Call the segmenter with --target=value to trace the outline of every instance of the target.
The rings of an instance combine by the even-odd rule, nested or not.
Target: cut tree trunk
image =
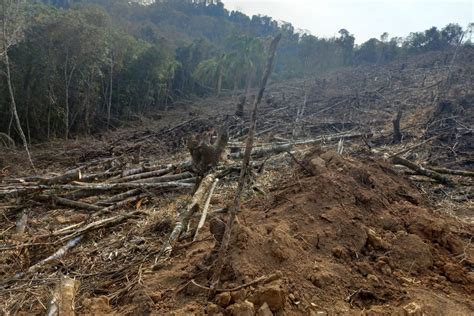
[[[394,120],[392,121],[394,130],[393,137],[393,143],[396,144],[400,143],[402,139],[402,135],[400,125],[400,121],[402,116],[402,112],[403,111],[399,110]]]

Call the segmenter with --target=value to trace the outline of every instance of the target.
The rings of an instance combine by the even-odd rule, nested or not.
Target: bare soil
[[[292,159],[286,152],[260,159],[243,197],[243,206],[232,234],[231,248],[218,293],[213,296],[207,288],[216,258],[216,231],[222,230],[236,188],[236,174],[230,175],[220,182],[211,201],[210,217],[197,242],[192,242],[192,234],[180,239],[169,259],[153,269],[158,252],[173,227],[176,215],[190,201],[190,192],[149,191],[147,197],[129,203],[109,214],[94,217],[93,212],[36,200],[34,195],[0,200],[0,314],[41,315],[45,313],[60,276],[67,275],[81,282],[75,299],[75,309],[78,315],[346,315],[474,315],[474,248],[472,244],[474,229],[473,178],[448,175],[455,185],[446,186],[390,163],[389,156],[415,145],[402,156],[419,165],[473,171],[474,81],[474,50],[466,50],[459,53],[455,65],[446,64],[453,52],[416,56],[387,65],[349,68],[315,78],[274,83],[268,87],[268,99],[259,110],[257,128],[257,146],[292,138],[296,112],[304,101],[303,87],[310,87],[303,125],[302,140],[345,132],[360,132],[371,136],[343,142],[343,155],[336,154],[337,142],[322,141],[317,145],[295,146]],[[240,119],[234,115],[238,98],[229,92],[224,97],[182,100],[170,111],[152,113],[101,135],[65,141],[59,140],[33,146],[34,160],[41,177],[49,177],[80,167],[88,174],[113,170],[128,170],[137,166],[183,162],[189,157],[183,145],[190,134],[228,125],[232,146],[242,146],[249,118]],[[51,233],[72,227],[83,227],[111,216],[128,214],[134,211],[143,212],[118,224],[89,232],[75,248],[31,274],[25,273],[30,267],[51,255],[68,241]],[[0,189],[35,179],[21,150],[0,151]],[[401,144],[392,144],[392,121],[399,109],[403,110],[401,125],[403,137]],[[16,222],[23,211],[28,214],[28,225],[22,237],[15,234]],[[93,204],[107,196],[92,196],[81,201]],[[442,88],[449,74],[450,89]],[[190,227],[195,227],[199,217],[194,217]],[[223,164],[233,163],[229,157]]]

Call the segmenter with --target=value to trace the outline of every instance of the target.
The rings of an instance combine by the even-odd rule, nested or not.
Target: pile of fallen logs
[[[87,161],[75,169],[59,174],[18,178],[5,176],[0,179],[0,215],[15,224],[0,227],[4,237],[9,230],[15,230],[15,238],[4,238],[5,242],[0,242],[0,254],[7,251],[47,245],[53,248],[41,252],[41,256],[0,281],[0,291],[8,291],[13,282],[32,282],[45,267],[54,264],[73,248],[84,244],[86,240],[98,240],[92,232],[98,232],[138,218],[151,217],[150,208],[142,207],[147,203],[153,208],[156,202],[165,198],[177,199],[178,195],[184,193],[190,198],[186,206],[176,208],[177,213],[170,225],[169,234],[159,242],[159,250],[153,249],[140,258],[134,258],[119,267],[115,273],[128,280],[127,268],[139,266],[155,256],[155,268],[159,268],[161,259],[168,258],[178,248],[186,245],[175,246],[184,236],[198,242],[209,237],[199,238],[199,233],[209,215],[213,213],[209,205],[216,187],[229,186],[242,170],[241,160],[245,153],[247,136],[250,130],[258,140],[252,145],[249,177],[255,174],[254,170],[261,170],[268,160],[286,160],[290,156],[292,161],[304,169],[295,152],[308,145],[328,145],[341,154],[349,152],[356,139],[364,140],[355,150],[367,152],[366,146],[373,155],[385,158],[395,165],[403,166],[406,174],[420,176],[450,188],[460,184],[459,178],[474,180],[474,171],[448,169],[422,164],[426,159],[410,158],[411,152],[422,149],[438,136],[417,139],[404,140],[392,147],[385,146],[391,142],[390,132],[382,129],[382,124],[389,124],[394,112],[384,109],[393,101],[383,95],[390,86],[403,81],[387,77],[387,83],[375,80],[362,87],[349,87],[343,96],[315,96],[308,88],[298,91],[302,99],[298,106],[271,104],[258,113],[260,120],[252,125],[244,118],[233,118],[226,121],[229,137],[224,162],[203,173],[192,160],[176,159],[172,161],[150,160],[140,163],[140,157],[130,165],[120,162],[116,154],[135,150],[137,145],[146,145],[150,137],[179,136],[196,131],[192,126],[202,124],[197,118],[187,119],[181,123],[157,132],[146,132],[129,138],[133,144],[129,149],[127,139],[123,137],[110,144],[110,149],[102,151],[110,156]],[[77,211],[87,215],[79,221],[53,228],[46,232],[23,239],[29,219],[34,220],[33,208],[52,214],[57,210],[72,212]],[[78,285],[74,280],[61,277],[48,308],[55,311],[72,306],[70,302]],[[338,114],[331,116],[330,122],[324,116],[336,110]],[[196,217],[200,220],[191,228],[191,219]],[[372,99],[372,108],[361,104]],[[377,122],[378,131],[372,125],[370,131],[369,122]],[[208,289],[216,290],[216,284],[212,284]],[[320,135],[329,130],[337,132]],[[438,74],[431,79],[438,80]],[[142,273],[134,270],[135,275]],[[358,80],[352,80],[354,86]]]

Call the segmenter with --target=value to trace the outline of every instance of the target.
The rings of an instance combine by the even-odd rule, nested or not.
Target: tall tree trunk
[[[69,94],[69,90],[72,79],[75,69],[75,65],[72,66],[70,73],[68,73],[69,63],[69,49],[66,49],[66,57],[64,73],[65,85],[65,137],[66,141],[69,137],[70,125],[70,115]]]
[[[218,68],[218,72],[217,89],[217,96],[219,97],[221,93],[222,84],[223,78],[223,74],[222,67],[220,64]]]
[[[249,71],[249,72],[246,79],[246,85],[245,96],[247,100],[250,100],[250,91],[252,84],[253,79],[255,75],[256,69],[251,68]]]
[[[4,43],[4,60],[6,68],[7,82],[10,97],[11,101],[11,111],[20,137],[22,141],[24,147],[27,154],[30,165],[36,174],[36,170],[32,160],[31,154],[29,150],[28,143],[22,128],[17,109],[12,83],[10,67],[8,52],[9,51]],[[4,35],[6,29],[5,20],[4,22]]]
[[[110,126],[111,112],[112,103],[113,87],[113,69],[114,63],[113,56],[111,57],[110,70],[110,74],[109,91],[109,95],[107,109],[107,128],[111,127]]]

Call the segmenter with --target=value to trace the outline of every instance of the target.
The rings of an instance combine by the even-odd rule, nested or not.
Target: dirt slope
[[[358,314],[363,311],[417,315],[406,311],[418,311],[428,315],[468,315],[474,313],[474,306],[470,300],[474,291],[473,250],[468,244],[473,228],[444,215],[435,214],[419,191],[384,162],[365,157],[343,158],[335,153],[316,151],[307,156],[306,163],[315,175],[276,184],[276,189],[267,196],[247,204],[239,216],[239,224],[235,231],[228,265],[223,276],[223,288],[231,288],[277,272],[280,278],[267,284],[254,285],[232,293],[223,293],[208,302],[207,291],[188,282],[192,279],[205,286],[210,273],[208,268],[216,256],[212,251],[213,242],[201,243],[181,252],[162,268],[144,279],[144,288],[136,292],[129,303],[143,313],[161,315],[169,312],[174,315],[203,314],[245,315],[247,303],[257,310],[266,302],[276,315],[310,315],[317,312]]]

